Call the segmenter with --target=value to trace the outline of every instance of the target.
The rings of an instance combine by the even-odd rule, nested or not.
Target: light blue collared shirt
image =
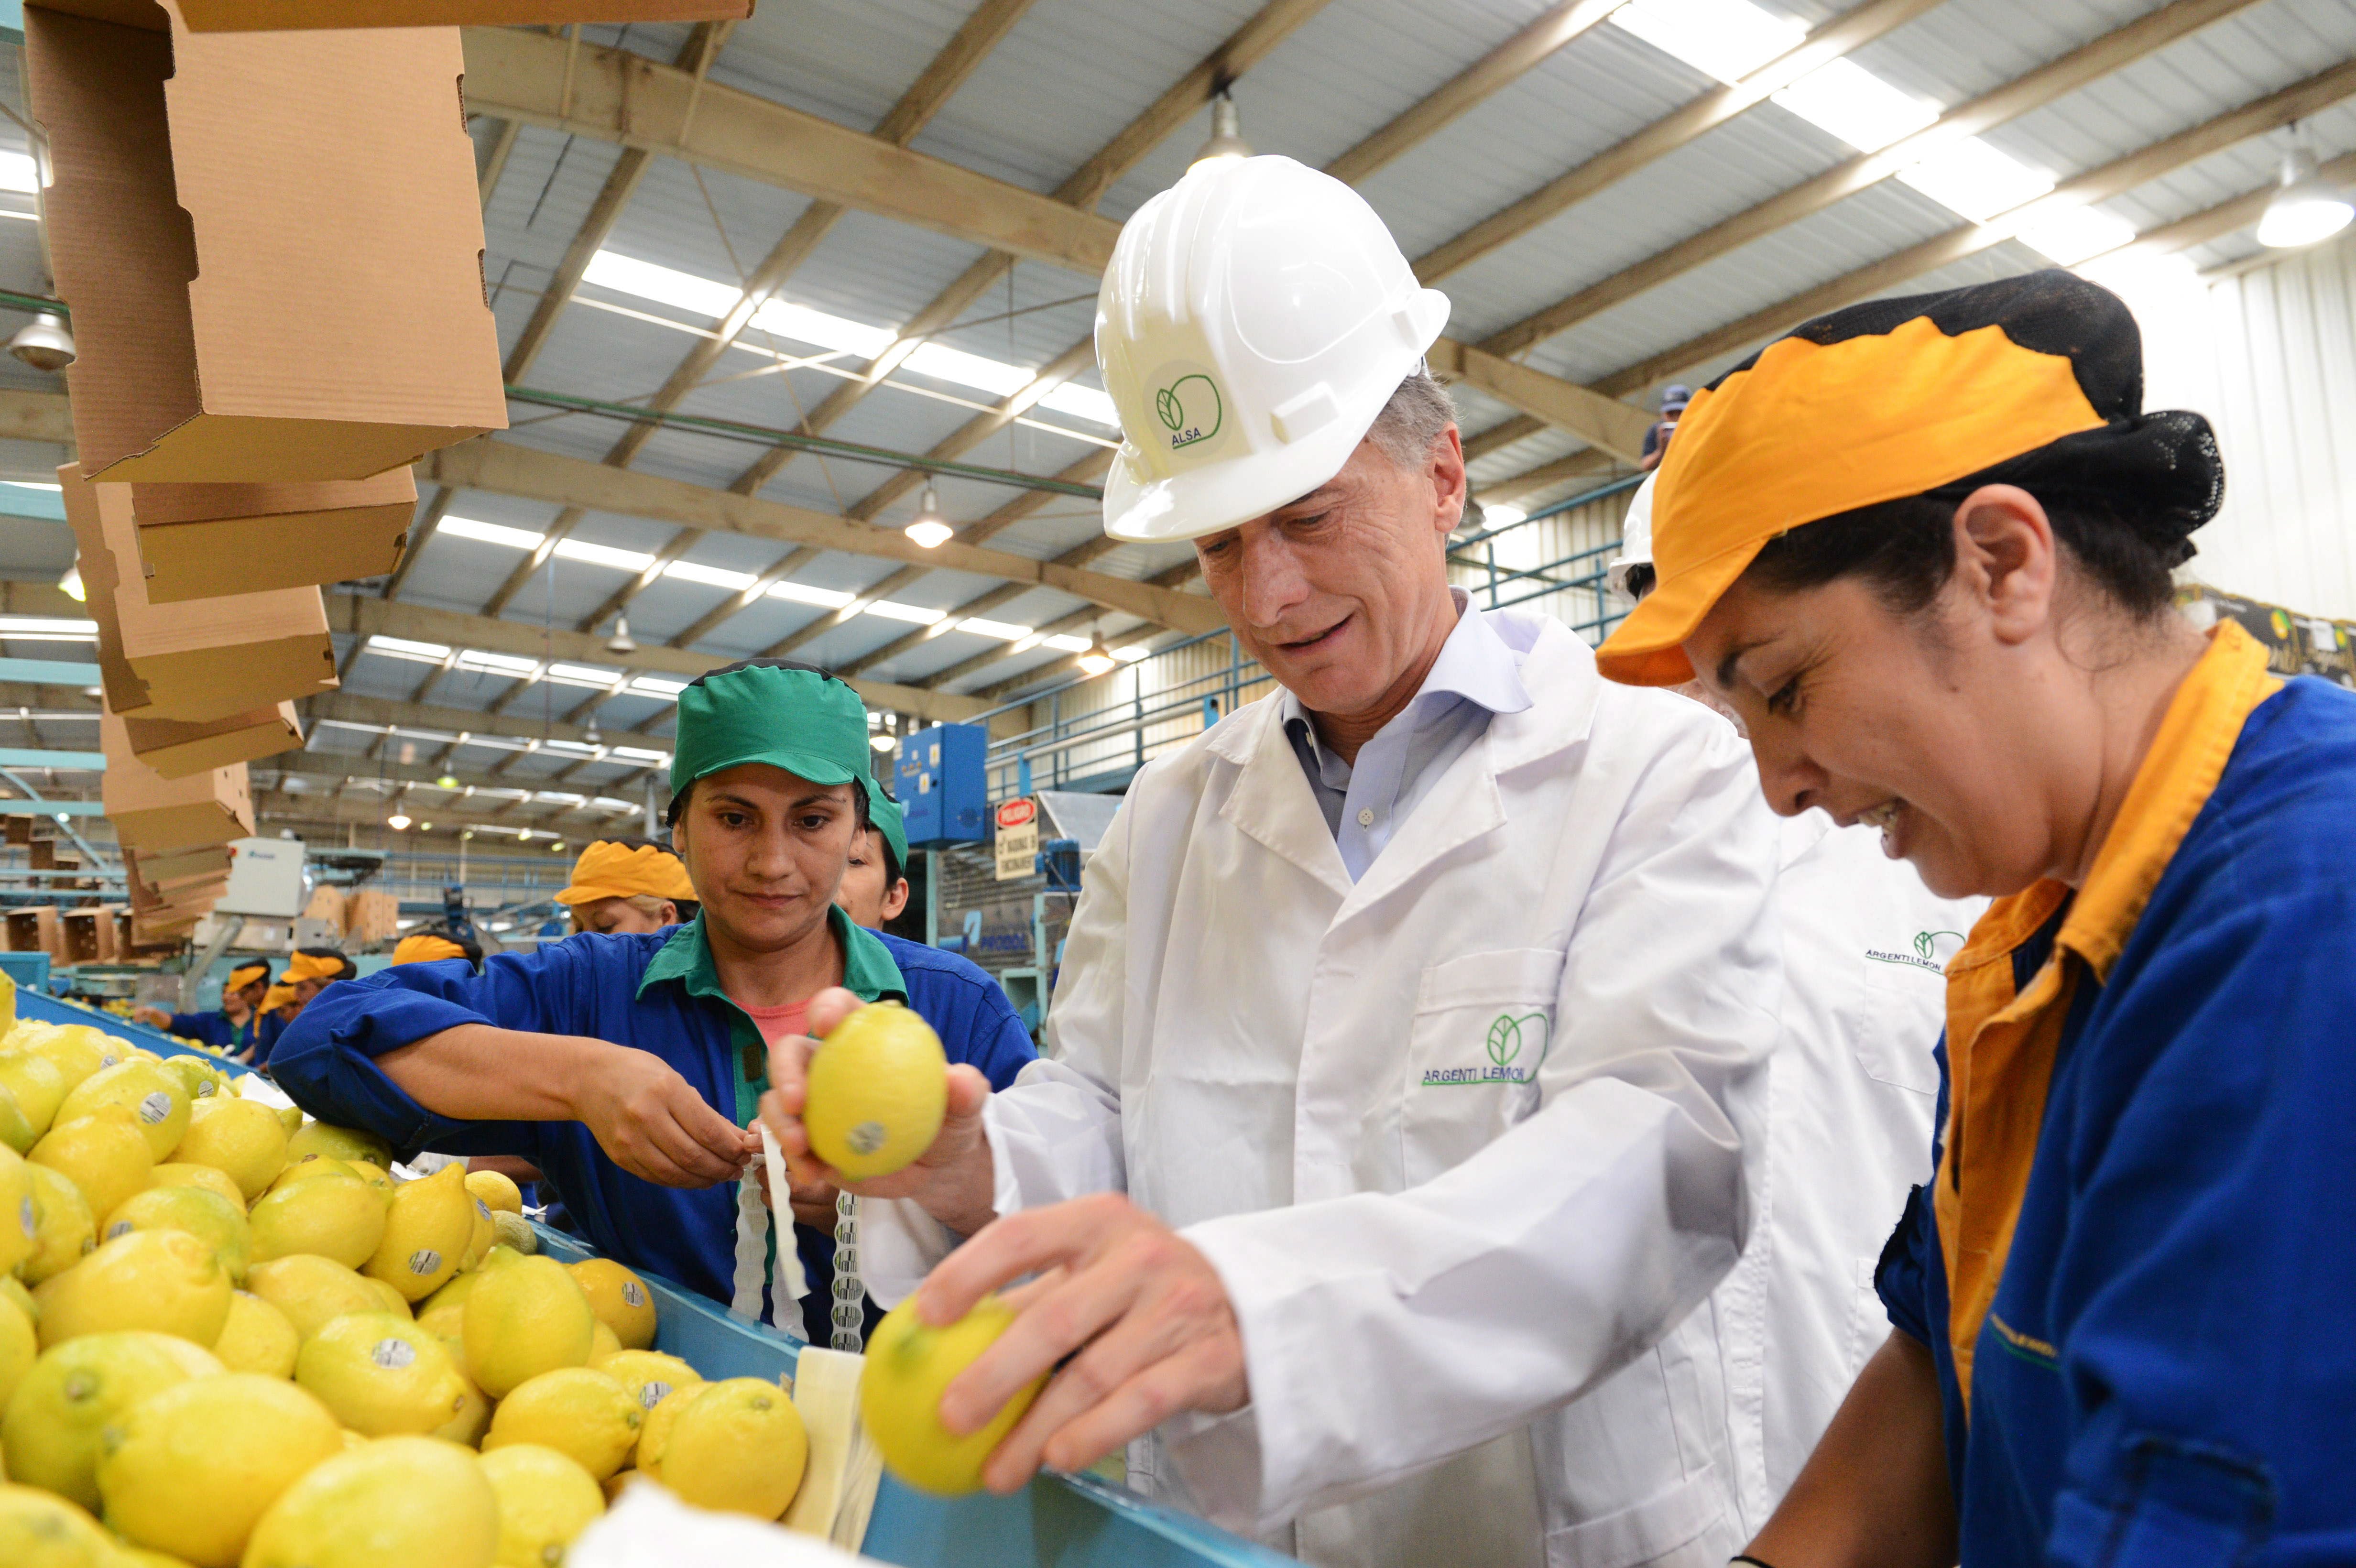
[[[1281,697],[1284,727],[1353,882],[1360,880],[1404,821],[1454,762],[1482,737],[1494,714],[1522,712],[1533,705],[1519,675],[1527,648],[1512,646],[1462,590],[1451,590],[1459,613],[1457,622],[1416,696],[1360,749],[1355,765],[1332,752],[1319,738],[1310,713],[1289,690]]]

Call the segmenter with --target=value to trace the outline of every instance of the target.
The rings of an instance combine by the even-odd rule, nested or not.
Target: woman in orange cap
[[[553,897],[571,908],[574,931],[614,934],[646,934],[692,918],[696,909],[693,888],[678,856],[645,839],[597,840],[587,846],[574,864],[570,884]]]
[[[2139,334],[2118,299],[2065,272],[2045,272],[1942,294],[1874,302],[1804,325],[1693,400],[1662,467],[1654,520],[1658,586],[1598,652],[1604,674],[1641,685],[1699,679],[1745,720],[1771,805],[1874,825],[1936,893],[1997,895],[1949,967],[1940,1136],[1932,1189],[1915,1189],[1877,1272],[1894,1332],[1868,1364],[1804,1470],[1743,1560],[1786,1568],[1868,1565],[2320,1563],[2356,1558],[2356,1494],[2347,1467],[2356,1363],[2339,1324],[2356,1288],[2356,1060],[2345,1034],[2356,1007],[2356,693],[2269,673],[2265,650],[2230,622],[2202,635],[2173,611],[2171,574],[2222,497],[2222,462],[2200,415],[2142,411]]]
[[[330,983],[357,976],[357,965],[339,950],[324,946],[296,949],[288,965],[265,993],[260,1007],[260,1019],[248,1056],[237,1057],[258,1067],[265,1065],[277,1040],[315,997]]]

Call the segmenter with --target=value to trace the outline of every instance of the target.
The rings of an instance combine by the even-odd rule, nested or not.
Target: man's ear
[[[1435,486],[1434,527],[1443,538],[1461,526],[1469,495],[1469,481],[1459,428],[1452,421],[1433,442],[1430,455],[1429,476]]]

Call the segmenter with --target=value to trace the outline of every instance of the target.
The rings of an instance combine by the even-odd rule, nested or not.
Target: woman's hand
[[[586,1054],[585,1068],[573,1093],[573,1111],[616,1165],[648,1180],[674,1188],[699,1188],[735,1179],[758,1150],[755,1136],[712,1109],[679,1072],[651,1052],[594,1041],[604,1050]]]

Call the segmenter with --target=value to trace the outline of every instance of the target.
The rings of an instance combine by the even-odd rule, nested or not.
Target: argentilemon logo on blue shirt
[[[1534,1082],[1549,1043],[1550,1021],[1543,1010],[1526,1014],[1498,1013],[1488,1028],[1485,1044],[1486,1064],[1459,1068],[1427,1067],[1421,1081],[1426,1087],[1489,1083],[1528,1083]]]

